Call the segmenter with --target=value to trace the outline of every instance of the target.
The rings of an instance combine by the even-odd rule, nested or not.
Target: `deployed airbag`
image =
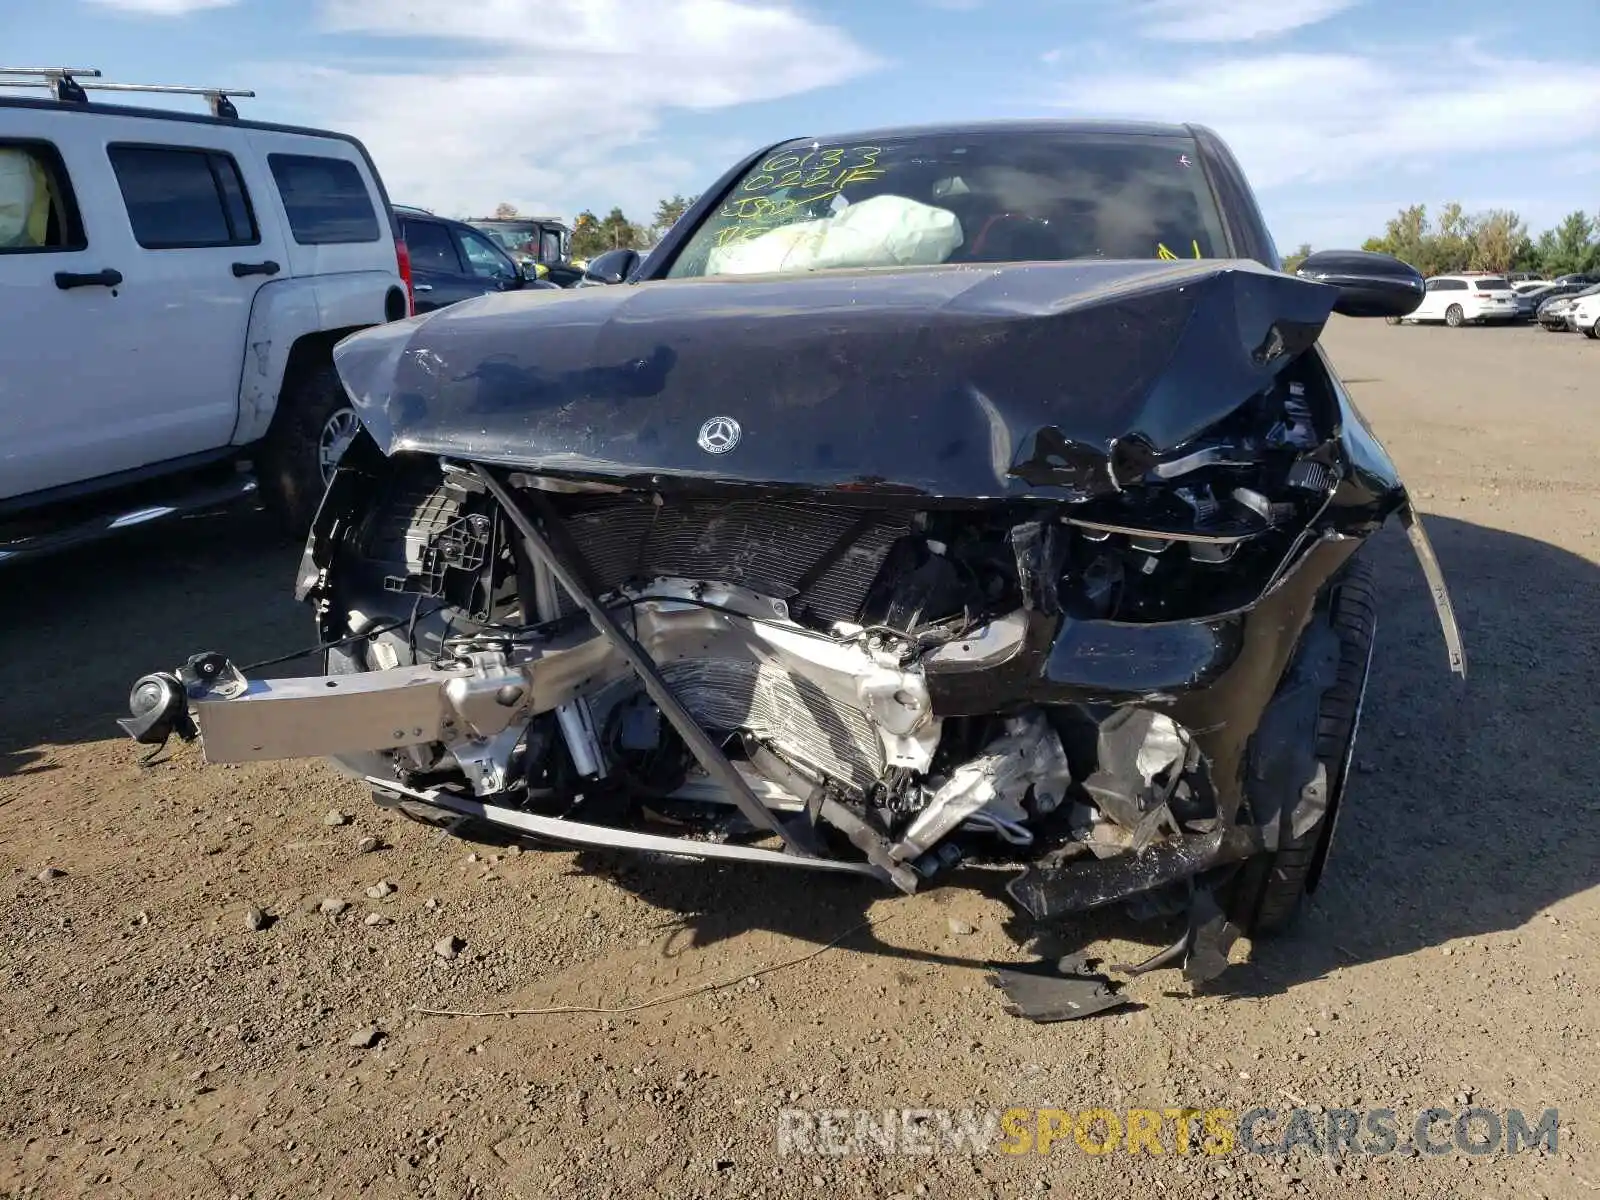
[[[41,247],[45,244],[48,218],[49,198],[48,184],[31,154],[18,149],[0,149],[0,247],[13,248]]]
[[[942,264],[963,241],[963,230],[953,212],[887,193],[850,205],[834,216],[784,225],[756,237],[713,249],[709,254],[706,275],[760,274],[846,268],[930,265]]]

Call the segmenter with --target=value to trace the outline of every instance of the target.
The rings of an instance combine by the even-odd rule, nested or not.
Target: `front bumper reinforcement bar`
[[[698,859],[710,859],[802,868],[873,877],[881,877],[882,871],[873,864],[786,853],[781,851],[725,843],[692,841],[679,837],[658,835],[534,814],[490,804],[436,789],[417,790],[380,776],[368,776],[364,781],[373,788],[552,841],[575,845],[601,847]]]

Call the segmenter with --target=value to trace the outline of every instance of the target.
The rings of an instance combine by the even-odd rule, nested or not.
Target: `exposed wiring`
[[[818,957],[862,930],[883,925],[901,916],[901,911],[880,918],[864,921],[846,930],[825,944],[805,954],[775,963],[722,980],[671,993],[632,1005],[613,1007],[591,1006],[557,1006],[538,1008],[476,1011],[413,1007],[421,1015],[475,1018],[534,1016],[576,1014],[625,1015],[739,985],[750,979],[757,978],[799,965]]]
[[[245,673],[311,656],[373,637],[406,626],[410,628],[413,647],[415,622],[419,619],[417,608],[421,595],[408,617],[394,619],[388,623],[366,629],[339,639],[323,642],[288,654],[242,666],[239,670]],[[432,616],[448,606],[442,603],[419,616]]]
[[[995,834],[1011,844],[1019,846],[1031,846],[1035,840],[1032,832],[1022,825],[983,811],[979,811],[970,815],[964,822],[964,828],[987,831]]]
[[[287,654],[243,666],[239,669],[246,673],[319,654],[405,627],[409,646],[416,654],[416,628],[419,621],[455,606],[443,602],[420,612],[420,592],[409,614],[337,639],[321,642]],[[576,612],[530,624],[481,623],[481,627],[472,633],[452,634],[447,631],[455,624],[455,614],[450,618],[437,661],[455,644],[483,641],[502,641],[540,635],[553,628],[576,623],[584,614]],[[609,609],[634,609],[645,603],[682,604],[725,613],[758,623],[792,626],[794,622],[754,615],[733,606],[689,597],[645,594],[623,598],[605,605]],[[885,626],[870,626],[842,640],[847,642],[872,633],[898,640],[924,651],[932,647],[922,645],[916,635]],[[963,630],[952,636],[959,639],[972,626],[968,610],[963,612]],[[810,636],[826,638],[830,635],[805,629]]]

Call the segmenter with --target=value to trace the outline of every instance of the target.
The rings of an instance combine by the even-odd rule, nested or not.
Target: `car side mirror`
[[[601,254],[590,260],[584,274],[587,281],[603,284],[619,284],[625,281],[637,267],[641,259],[637,251],[632,249],[615,249]]]
[[[1344,316],[1393,318],[1408,316],[1420,305],[1425,293],[1425,278],[1414,268],[1391,255],[1365,251],[1330,250],[1313,253],[1302,262],[1295,273],[1299,277],[1336,287],[1340,291],[1333,310]]]

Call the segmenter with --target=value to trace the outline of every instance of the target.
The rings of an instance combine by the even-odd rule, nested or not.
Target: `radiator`
[[[835,701],[804,678],[793,676],[777,667],[743,659],[678,660],[661,666],[661,672],[676,696],[703,727],[718,733],[747,729],[794,761],[817,769],[863,793],[882,776],[885,765],[882,743],[868,717],[858,709]]]

